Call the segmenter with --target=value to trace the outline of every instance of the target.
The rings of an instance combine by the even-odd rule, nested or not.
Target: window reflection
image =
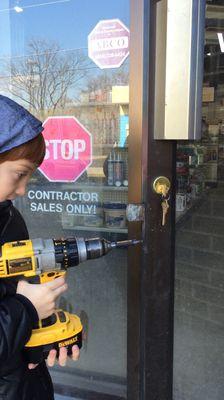
[[[223,269],[223,244],[224,230],[223,226],[224,164],[223,150],[224,146],[224,118],[223,97],[224,77],[223,70],[224,56],[222,43],[224,28],[224,13],[222,1],[207,1],[205,33],[203,101],[202,106],[202,139],[197,142],[178,142],[177,165],[177,182],[178,190],[176,199],[177,203],[176,259],[175,304],[174,370],[174,399],[211,400],[222,400],[224,391],[222,376],[223,355],[221,350],[223,346],[223,284],[224,280]]]
[[[0,7],[0,34],[3,39],[0,50],[0,92],[19,102],[44,122],[50,117],[74,118],[82,128],[90,133],[92,142],[92,163],[74,179],[67,182],[53,181],[39,170],[33,177],[28,188],[27,197],[16,201],[17,206],[25,217],[31,237],[101,236],[112,240],[121,240],[127,238],[127,227],[125,213],[128,190],[128,146],[129,124],[129,58],[127,57],[119,68],[100,69],[88,56],[88,35],[101,20],[119,19],[127,28],[129,24],[129,2],[116,0],[111,4],[99,0],[94,2],[67,0],[3,0]],[[126,251],[121,249],[97,262],[87,263],[68,273],[69,292],[60,299],[60,308],[77,314],[81,317],[86,336],[79,363],[71,363],[63,370],[56,366],[52,372],[56,389],[63,386],[67,380],[70,384],[79,387],[80,382],[88,382],[90,388],[100,387],[101,381],[107,382],[101,390],[110,393],[118,393],[125,397],[126,387]],[[70,138],[63,145],[62,159],[68,160],[70,156]],[[50,143],[47,150],[61,154],[55,143]],[[51,151],[50,145],[55,146]]]

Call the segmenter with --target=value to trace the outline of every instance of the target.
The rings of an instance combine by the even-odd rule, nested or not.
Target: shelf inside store
[[[64,225],[63,228],[64,229],[70,230],[85,231],[105,232],[114,233],[120,233],[124,234],[128,233],[128,229],[126,228],[118,228],[108,227],[90,226],[76,226],[72,227]]]
[[[217,146],[220,144],[217,142],[213,142],[215,143],[209,142],[201,142],[201,146],[205,145],[211,147],[209,146],[214,146],[212,147]]]
[[[115,150],[129,149],[128,148],[128,146],[127,145],[123,146],[116,145],[116,147],[114,143],[108,144],[110,143],[95,143],[94,142],[93,147],[97,148],[95,147],[106,148],[111,148]]]
[[[213,179],[209,179],[208,181],[208,179],[205,181],[206,185],[214,184],[212,185],[217,184],[217,179],[211,180]]]
[[[191,203],[191,205],[187,207],[184,211],[176,211],[176,222],[178,222],[193,208],[199,199],[195,200],[195,201]]]
[[[95,184],[73,184],[67,183],[61,185],[61,189],[65,189],[82,190],[80,189],[85,190],[104,191],[122,191],[126,192],[128,191],[128,187],[126,186],[119,186],[121,187],[103,185]]]
[[[86,102],[78,103],[75,105],[78,107],[96,107],[105,106],[107,107],[112,106],[116,106],[123,105],[127,106],[130,104],[127,102],[122,101],[120,102],[109,102],[103,101],[105,102],[99,102],[94,101],[90,102]]]
[[[198,168],[204,166],[213,164],[217,164],[218,162],[218,160],[209,160],[207,161],[206,161],[202,163],[200,163],[196,165],[189,165],[189,168]]]
[[[179,224],[183,219],[184,221],[186,216],[187,218],[188,213],[189,213],[199,206],[201,203],[206,197],[210,188],[207,188],[202,194],[193,200],[192,201],[191,203],[184,211],[180,212],[176,211],[176,224]]]

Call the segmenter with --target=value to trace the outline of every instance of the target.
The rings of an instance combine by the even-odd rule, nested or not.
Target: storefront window
[[[1,92],[18,102],[44,122],[44,132],[47,148],[46,160],[31,180],[26,196],[14,202],[25,218],[31,238],[90,237],[103,237],[109,240],[127,239],[127,226],[125,214],[128,190],[129,85],[129,2],[125,0],[109,2],[98,0],[93,2],[68,0],[47,1],[43,0],[2,0],[0,8],[0,30],[2,39],[0,51]],[[126,250],[120,249],[97,261],[89,261],[67,272],[69,291],[59,300],[59,307],[80,316],[84,326],[85,338],[78,363],[69,361],[66,368],[54,367],[51,371],[56,388],[65,387],[85,388],[126,397]],[[55,168],[49,161],[54,160]]]
[[[223,368],[224,362],[222,349],[224,345],[223,331],[224,323],[224,273],[223,269],[224,261],[223,243],[224,235],[223,213],[224,195],[224,116],[223,98],[224,78],[223,72],[224,58],[224,14],[222,1],[208,1],[206,12],[203,97],[202,112],[203,116],[202,127],[202,139],[197,142],[179,142],[177,150],[177,183],[176,206],[177,221],[176,240],[175,317],[174,356],[174,399],[179,400],[219,400],[223,399],[224,388],[223,381]]]

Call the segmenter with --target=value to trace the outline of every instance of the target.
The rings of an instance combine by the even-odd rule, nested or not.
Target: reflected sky
[[[113,2],[102,0],[69,0],[1,0],[0,4],[0,32],[1,38],[0,57],[13,56],[24,56],[26,53],[26,46],[30,38],[44,38],[53,41],[57,41],[63,49],[87,48],[87,36],[95,26],[99,20],[106,19],[119,18],[129,27],[129,0],[113,0]],[[16,6],[22,8],[23,12],[16,12],[14,9]]]

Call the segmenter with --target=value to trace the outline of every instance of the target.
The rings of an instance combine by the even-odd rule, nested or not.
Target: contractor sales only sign
[[[39,169],[42,173],[49,181],[62,182],[75,182],[92,163],[92,140],[91,135],[88,131],[75,117],[69,116],[56,117],[49,117],[43,124],[44,128],[43,133],[46,145],[46,154],[44,160]]]

